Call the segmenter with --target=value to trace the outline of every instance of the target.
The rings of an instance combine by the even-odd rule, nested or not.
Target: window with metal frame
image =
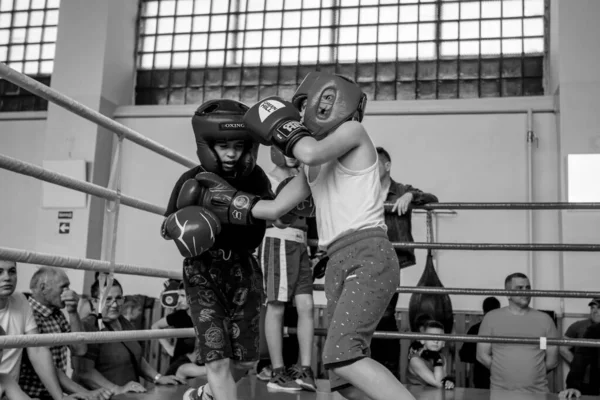
[[[547,0],[200,0],[142,0],[139,26],[136,97],[136,104],[196,104],[215,98],[230,98],[252,103],[271,94],[289,98],[303,78],[309,71],[320,70],[342,74],[358,82],[371,100],[436,99],[543,95],[543,77],[546,47],[548,9]]]
[[[55,46],[56,42],[60,0],[0,0],[0,62],[6,63],[10,67],[35,79],[49,86],[53,69]],[[3,79],[0,79],[0,111],[31,111],[47,109],[47,101],[38,97]]]

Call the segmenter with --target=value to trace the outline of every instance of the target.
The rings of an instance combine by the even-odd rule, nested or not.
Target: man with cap
[[[600,352],[598,347],[587,347],[577,346],[573,352],[574,356],[570,365],[570,370],[566,380],[566,389],[559,393],[560,398],[580,397],[581,395],[596,396],[600,395]],[[594,323],[587,328],[583,335],[582,339],[600,340],[600,323]]]
[[[182,398],[194,400],[237,400],[236,382],[252,369],[258,359],[260,310],[263,294],[262,272],[253,253],[262,241],[266,226],[265,220],[243,225],[236,222],[245,217],[244,207],[250,202],[250,198],[272,198],[269,181],[264,172],[256,163],[259,144],[250,136],[242,119],[249,107],[237,101],[222,99],[207,101],[199,107],[191,119],[197,146],[197,154],[201,165],[188,170],[178,179],[172,191],[161,230],[164,239],[173,240],[183,257],[183,281],[198,342],[196,363],[206,366],[208,383],[198,388],[189,389]],[[201,192],[197,178],[200,173],[210,172],[215,185],[228,185],[249,194],[237,197],[231,209],[215,213],[202,206]],[[227,202],[228,193],[221,191],[215,202]]]
[[[269,381],[267,385],[271,389],[291,392],[302,390],[317,391],[311,364],[312,348],[314,331],[312,270],[308,255],[307,238],[308,227],[306,217],[294,217],[284,222],[288,227],[270,225],[267,229],[264,240],[259,249],[259,259],[263,273],[267,306],[264,327],[265,336],[271,362]],[[283,324],[286,305],[294,301],[298,316],[298,333],[297,337],[300,353],[300,364],[285,366],[283,352]],[[297,160],[286,156],[276,148],[271,147],[271,158],[276,167],[267,174],[274,191],[278,193],[299,171],[300,166]],[[259,379],[263,379],[265,367],[258,375]]]
[[[584,338],[585,333],[592,325],[600,323],[600,298],[593,298],[588,304],[590,310],[589,317],[575,322],[568,327],[564,335],[566,338],[573,339],[579,339]],[[562,357],[569,366],[573,363],[576,350],[579,350],[575,347],[560,346],[559,350]],[[592,382],[590,380],[590,371],[586,368],[583,375],[580,378],[580,387],[584,392],[588,392],[589,386]],[[590,349],[585,348],[580,350],[584,352]]]
[[[589,318],[577,321],[570,325],[565,333],[565,337],[571,339],[578,339],[582,338],[586,330],[592,325],[600,322],[600,298],[595,298],[590,301],[588,305],[590,308]],[[560,353],[563,359],[570,365],[573,360],[575,348],[562,346],[560,349]]]

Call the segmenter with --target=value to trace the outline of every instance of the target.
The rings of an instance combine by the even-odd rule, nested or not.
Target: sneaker
[[[288,371],[289,374],[295,381],[299,386],[306,390],[313,391],[317,392],[317,389],[312,369],[309,367],[304,367],[297,365],[293,365]]]
[[[294,392],[301,391],[302,389],[295,380],[291,378],[283,367],[282,368],[272,369],[272,376],[267,386],[269,388],[280,391],[285,391]]]
[[[270,381],[270,380],[272,377],[272,369],[270,365],[266,365],[257,375],[257,379],[261,380],[262,381]]]
[[[191,388],[186,391],[183,396],[183,400],[214,400],[214,398],[206,393],[204,391],[205,385],[203,385],[196,389],[197,388]]]

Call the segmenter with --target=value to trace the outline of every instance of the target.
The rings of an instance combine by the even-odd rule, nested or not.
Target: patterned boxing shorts
[[[228,358],[238,361],[256,361],[259,357],[259,333],[260,311],[263,295],[262,273],[256,260],[251,253],[218,249],[209,251],[196,258],[184,260],[183,279],[187,298],[198,342],[197,363],[203,364],[222,359]]]
[[[329,259],[325,275],[325,293],[327,301],[327,315],[330,322],[323,352],[324,367],[328,370],[331,390],[336,391],[352,385],[336,374],[331,368],[347,365],[370,355],[370,345],[373,334],[400,282],[400,270],[396,254],[384,230],[380,228],[372,228],[350,234],[338,239],[327,248]]]

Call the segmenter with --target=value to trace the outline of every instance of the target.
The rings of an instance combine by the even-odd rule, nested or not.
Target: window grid
[[[0,62],[6,63],[10,67],[35,79],[47,85],[50,85],[50,76],[52,72],[57,31],[60,0],[0,0]],[[19,87],[0,78],[0,111],[22,111],[47,110],[47,101],[38,97]]]
[[[218,0],[195,2],[194,8],[186,7],[187,13],[177,14],[180,5],[189,0],[163,1],[144,0],[144,7],[155,7],[155,13],[143,13],[140,20],[141,30],[138,63],[136,104],[193,104],[215,98],[228,97],[251,103],[269,95],[290,96],[307,72],[317,69],[344,74],[355,79],[372,100],[490,97],[539,95],[544,93],[543,78],[548,6],[545,0],[450,0],[376,1],[355,0],[351,6],[348,0],[326,0],[318,2],[305,0]],[[166,18],[189,18],[192,22],[180,28],[174,19],[172,32],[160,33],[160,20]],[[171,37],[171,47],[158,49],[160,36]],[[188,53],[185,65],[174,63],[177,53]],[[165,3],[171,3],[171,12],[161,16],[159,8]],[[187,39],[188,48],[175,46],[181,38]],[[164,55],[168,62],[156,64],[157,54]],[[292,24],[283,26],[289,13],[294,13]],[[263,9],[257,11],[248,5],[262,2]],[[269,14],[280,16],[280,25],[274,24]],[[154,54],[148,51],[146,41],[154,43]],[[216,11],[214,3],[218,1],[227,8]],[[274,3],[286,6],[277,8],[263,7]],[[382,17],[387,6],[395,12]],[[307,31],[314,34],[309,46],[303,44],[310,38]],[[364,35],[369,29],[372,36],[366,40]],[[256,41],[253,45],[248,38],[256,35]],[[220,62],[216,63],[212,53],[218,55]],[[276,60],[270,60],[270,54],[277,55]],[[194,64],[194,54],[201,62]],[[310,60],[304,56],[312,52]],[[401,35],[410,31],[410,37]]]

